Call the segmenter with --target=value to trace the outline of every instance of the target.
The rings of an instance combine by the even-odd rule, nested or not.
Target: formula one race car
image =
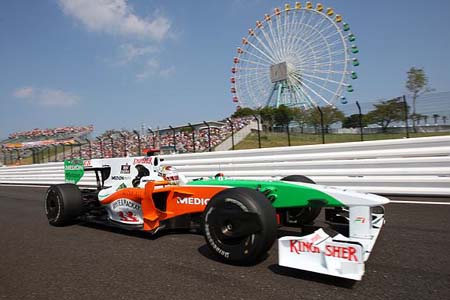
[[[309,178],[299,175],[288,176],[279,180],[247,180],[229,179],[220,174],[210,178],[200,178],[189,181],[172,167],[162,165],[159,156],[146,157],[81,160],[65,161],[66,184],[51,185],[46,194],[45,207],[49,224],[56,226],[64,226],[78,221],[99,222],[133,230],[141,230],[154,233],[164,229],[184,228],[197,229],[203,233],[209,249],[225,262],[235,264],[251,264],[261,259],[272,246],[278,236],[278,227],[314,228],[309,234],[304,231],[293,231],[293,235],[278,238],[279,265],[357,280],[364,274],[364,262],[368,259],[384,221],[384,211],[381,205],[387,204],[390,200],[380,196],[317,185]],[[88,173],[95,174],[97,189],[82,189],[83,179]],[[323,208],[325,208],[326,229],[310,227]]]

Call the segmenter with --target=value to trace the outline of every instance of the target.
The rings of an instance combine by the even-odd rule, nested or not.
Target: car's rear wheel
[[[56,226],[63,226],[73,224],[81,214],[83,209],[82,193],[77,186],[73,184],[59,184],[50,186],[46,193],[45,202],[45,209],[47,218],[50,224]]]
[[[321,207],[313,207],[309,206],[307,207],[303,207],[291,209],[286,212],[286,222],[290,225],[299,226],[312,223],[318,216],[321,211]],[[290,175],[280,179],[283,181],[300,182],[304,183],[315,184],[313,180],[303,175]]]
[[[209,202],[204,213],[203,228],[206,242],[210,250],[214,253],[224,262],[238,264],[248,264],[255,263],[263,257],[272,246],[277,236],[277,229],[276,214],[275,210],[268,199],[261,193],[255,190],[244,188],[232,188],[220,192],[213,197]]]

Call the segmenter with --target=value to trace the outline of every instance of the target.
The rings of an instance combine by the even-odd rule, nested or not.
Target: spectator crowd
[[[86,126],[71,126],[49,129],[35,129],[28,131],[15,132],[10,134],[8,139],[2,142],[0,154],[2,162],[10,159],[10,163],[17,162],[28,156],[33,156],[33,160],[46,161],[61,161],[66,158],[75,157],[81,157],[85,159],[94,158],[102,158],[144,155],[147,149],[156,149],[166,154],[171,153],[179,153],[213,151],[215,147],[219,145],[234,133],[251,123],[252,118],[234,118],[223,121],[212,122],[174,128],[159,129],[154,131],[148,129],[139,131],[119,130],[108,130],[96,138],[87,139],[94,129],[92,125]]]
[[[231,136],[232,129],[229,123],[220,121],[209,126],[209,134],[207,125],[200,125],[194,126],[194,131],[190,126],[178,127],[173,129],[163,129],[138,133],[125,130],[118,131],[114,130],[108,130],[94,140],[91,140],[91,146],[87,142],[81,149],[81,153],[84,158],[91,157],[95,158],[102,157],[108,158],[109,157],[132,156],[139,155],[139,147],[142,156],[147,149],[158,149],[165,153],[177,153],[200,152],[209,151],[210,145],[212,150],[224,141]],[[233,125],[233,131],[236,132],[250,124],[253,118],[244,117],[246,118],[236,118],[230,119]],[[209,136],[211,141],[209,143]]]

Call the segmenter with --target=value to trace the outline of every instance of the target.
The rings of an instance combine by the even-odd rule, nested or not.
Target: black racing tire
[[[319,215],[321,211],[321,207],[312,207],[304,207],[292,209],[287,211],[287,218],[286,216],[287,222],[291,225],[296,225],[300,226],[312,223]],[[313,180],[306,176],[302,175],[290,175],[280,179],[283,181],[300,182],[304,183],[317,184]]]
[[[73,184],[59,184],[50,186],[45,197],[45,209],[47,218],[50,224],[54,226],[64,226],[73,224],[82,213],[83,209],[82,193],[77,186]]]
[[[253,264],[261,260],[272,246],[277,237],[277,227],[276,211],[268,199],[261,192],[247,188],[232,188],[221,191],[212,198],[207,205],[203,215],[202,227],[207,245],[212,252],[221,260],[226,263],[242,265]]]

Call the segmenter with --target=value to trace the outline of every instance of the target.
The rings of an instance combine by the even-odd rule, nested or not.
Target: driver
[[[182,181],[178,172],[175,167],[171,166],[163,166],[160,171],[158,175],[164,178],[168,183],[172,185],[176,185],[180,184],[180,181]]]

